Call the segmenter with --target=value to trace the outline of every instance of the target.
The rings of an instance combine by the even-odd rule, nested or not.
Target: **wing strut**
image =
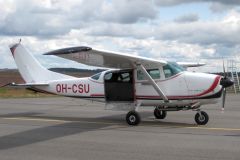
[[[152,78],[149,74],[145,68],[142,64],[138,64],[137,66],[138,66],[147,78],[154,88],[159,95],[159,96],[163,98],[164,102],[167,102],[165,103],[169,102],[168,98],[166,96],[160,88]]]

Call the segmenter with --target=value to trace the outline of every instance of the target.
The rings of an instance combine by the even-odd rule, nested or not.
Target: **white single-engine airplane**
[[[18,86],[41,92],[45,92],[69,97],[82,98],[105,102],[107,108],[116,109],[127,110],[126,120],[129,125],[138,125],[140,121],[140,117],[137,111],[140,106],[155,106],[154,115],[157,119],[164,119],[169,111],[191,110],[196,111],[195,120],[197,124],[202,125],[207,124],[209,118],[207,113],[200,110],[200,106],[210,104],[217,103],[222,94],[224,108],[226,88],[234,84],[229,78],[211,74],[188,72],[181,66],[188,67],[200,66],[204,64],[192,63],[188,64],[184,63],[180,64],[137,56],[99,50],[88,47],[76,47],[60,49],[46,53],[45,55],[53,55],[79,62],[86,65],[110,68],[110,69],[94,75],[90,77],[78,78],[50,71],[42,66],[20,43],[10,45],[10,49],[20,73],[26,83],[20,84],[11,83],[10,86]]]

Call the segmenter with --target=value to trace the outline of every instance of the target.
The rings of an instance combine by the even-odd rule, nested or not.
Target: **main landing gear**
[[[209,119],[209,117],[207,113],[203,111],[199,110],[197,110],[197,112],[195,116],[195,122],[199,125],[206,125],[208,123]]]
[[[129,111],[126,116],[126,120],[129,125],[138,125],[140,123],[141,119],[139,113],[135,111]]]
[[[141,122],[141,118],[138,112],[133,110],[134,111],[129,111],[126,116],[126,122],[130,125],[137,125]],[[161,110],[156,107],[154,111],[154,115],[156,119],[164,119],[166,117],[167,113],[166,111]]]
[[[161,110],[160,109],[156,107],[154,110],[154,115],[156,119],[164,119],[167,115],[167,111]]]

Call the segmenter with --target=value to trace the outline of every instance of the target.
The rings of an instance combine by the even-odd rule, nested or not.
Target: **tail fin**
[[[50,71],[42,66],[23,46],[19,43],[17,44],[11,45],[10,48],[12,54],[14,58],[15,62],[22,77],[27,83],[32,83],[47,82],[53,80],[65,79],[74,78],[74,77],[69,76],[57,73]]]

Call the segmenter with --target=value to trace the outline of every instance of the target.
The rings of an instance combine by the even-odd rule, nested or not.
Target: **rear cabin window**
[[[123,73],[119,76],[118,81],[127,82],[131,82],[131,77],[129,73]]]
[[[155,79],[160,79],[160,73],[159,69],[147,69],[147,71],[152,78]],[[141,70],[137,70],[137,79],[140,80],[146,80],[147,78],[146,77]]]
[[[126,72],[121,72],[123,73],[119,72],[113,73],[115,72],[111,73],[107,73],[104,78],[105,80],[105,81],[109,82],[120,83],[132,83],[132,73]]]
[[[99,73],[94,75],[91,77],[91,78],[95,80],[98,80],[100,77],[101,73]]]

